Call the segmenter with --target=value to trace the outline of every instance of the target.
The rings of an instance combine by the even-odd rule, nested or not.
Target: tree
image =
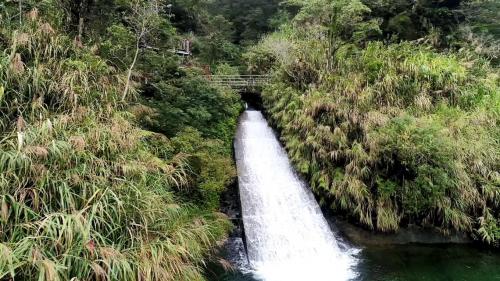
[[[163,8],[164,3],[163,0],[133,0],[130,6],[131,10],[131,14],[127,17],[127,21],[134,32],[135,36],[135,50],[132,61],[128,69],[125,85],[122,97],[122,101],[124,102],[129,91],[132,73],[136,65],[142,43],[146,43],[145,41],[148,35],[157,27],[160,20],[160,12]]]
[[[279,5],[283,0],[221,0],[214,3],[210,10],[213,14],[221,13],[230,21],[234,24],[235,32],[234,43],[248,45],[258,40],[262,34],[272,31],[271,20],[279,10]]]
[[[500,39],[500,2],[495,0],[472,0],[464,3],[461,7],[465,15],[466,13],[466,21],[474,30],[479,32],[492,34],[496,39]]]
[[[375,18],[369,19],[368,17],[372,11],[359,0],[316,0],[312,1],[296,0],[289,0],[287,4],[301,6],[302,8],[298,15],[294,19],[300,24],[308,23],[317,26],[325,32],[325,37],[328,38],[327,43],[327,50],[326,58],[328,71],[333,69],[333,59],[336,52],[344,43],[352,43],[361,44],[371,36],[377,35],[381,33],[379,26],[379,20]]]
[[[213,65],[218,62],[225,61],[235,61],[239,56],[239,48],[234,44],[231,41],[233,33],[233,24],[221,15],[217,15],[210,20],[205,26],[203,31],[203,35],[201,39],[201,56],[208,64]]]

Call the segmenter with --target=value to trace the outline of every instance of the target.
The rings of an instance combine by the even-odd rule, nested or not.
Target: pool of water
[[[363,248],[358,254],[359,261],[353,270],[359,275],[351,281],[491,281],[500,280],[500,252],[479,249],[471,245],[412,245],[395,245],[371,246]],[[232,272],[234,273],[227,273],[219,278],[220,281],[261,281],[252,277],[251,273]]]
[[[358,280],[389,281],[410,281],[414,280],[423,281],[479,281],[500,280],[500,254],[491,252],[480,250],[472,246],[462,245],[395,245],[391,246],[378,247],[374,246],[364,249],[360,255],[360,262],[356,270],[359,275]]]

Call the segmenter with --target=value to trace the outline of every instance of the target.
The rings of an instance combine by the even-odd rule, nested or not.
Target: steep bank
[[[323,204],[368,228],[384,232],[392,232],[411,224],[436,226],[442,231],[457,230],[492,245],[497,245],[499,237],[499,168],[500,162],[499,137],[500,97],[498,69],[484,57],[466,49],[459,51],[441,50],[431,45],[428,39],[387,43],[377,40],[377,16],[370,16],[370,10],[359,1],[344,6],[342,1],[328,1],[335,7],[321,9],[321,3],[306,4],[296,18],[268,37],[246,55],[252,70],[273,70],[274,82],[263,91],[264,104],[274,125],[281,131],[281,138],[296,169],[305,176]],[[324,11],[325,17],[317,18],[313,11]],[[353,21],[343,21],[348,13]]]
[[[233,91],[211,88],[201,76],[202,71],[196,67],[181,67],[179,58],[169,50],[177,44],[177,35],[167,19],[161,1],[82,1],[80,6],[71,1],[26,1],[0,3],[0,280],[204,280],[203,268],[209,255],[226,236],[231,227],[226,217],[218,212],[220,193],[235,175],[231,154],[231,139],[240,107],[239,98]],[[82,22],[80,31],[74,23]]]

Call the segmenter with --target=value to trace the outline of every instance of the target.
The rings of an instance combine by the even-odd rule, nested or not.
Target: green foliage
[[[276,59],[272,50],[266,48],[262,46],[249,48],[247,52],[243,54],[243,59],[247,67],[247,71],[252,74],[264,74],[270,72]]]
[[[130,65],[132,62],[131,54],[134,52],[135,44],[135,37],[134,33],[122,24],[111,25],[107,30],[107,39],[101,45],[100,52],[102,57],[106,58],[112,63],[123,69]]]
[[[377,35],[380,31],[378,26],[379,22],[375,19],[368,19],[367,16],[371,12],[370,8],[360,1],[333,1],[329,0],[309,1],[293,0],[288,3],[302,6],[302,8],[295,18],[296,21],[300,23],[308,22],[320,25],[328,31],[329,40],[329,44],[335,46],[340,44],[339,40],[361,42],[373,34]]]
[[[439,52],[428,43],[416,42],[384,43],[370,40],[366,33],[357,38],[356,30],[373,21],[368,9],[359,2],[323,1],[306,1],[294,21],[310,23],[309,25],[283,26],[280,32],[270,35],[246,55],[251,68],[273,70],[274,82],[263,91],[264,104],[274,125],[279,129],[291,159],[298,171],[308,178],[313,190],[323,202],[368,227],[383,231],[394,231],[407,224],[434,225],[446,232],[452,229],[466,232],[489,244],[498,244],[498,224],[500,209],[498,198],[500,152],[499,148],[500,88],[498,69],[493,67],[482,55],[465,50],[458,52]],[[327,40],[314,40],[323,34],[334,34],[336,50],[331,52],[332,43]],[[261,64],[266,58],[272,58],[268,64]],[[334,21],[344,18],[345,13],[350,20]]]
[[[233,23],[228,20],[222,15],[217,15],[210,18],[211,19],[207,22],[203,31],[204,35],[200,39],[200,45],[199,49],[201,58],[208,64],[213,65],[219,62],[234,62],[238,60],[240,55],[240,50],[238,46],[232,43]]]
[[[126,72],[133,58],[137,36],[131,22],[134,13],[126,8],[134,1],[92,1],[91,10],[100,5],[112,6],[102,21],[110,24],[108,29],[91,29],[98,21],[92,16],[85,17],[87,41],[95,40],[92,45],[72,39],[72,28],[63,25],[59,14],[74,17],[66,9],[76,9],[57,1],[43,1],[38,5],[27,0],[24,7],[38,7],[22,17],[21,24],[11,17],[15,7],[0,12],[0,280],[204,280],[202,273],[206,257],[228,233],[230,225],[225,217],[217,212],[219,194],[235,175],[229,148],[239,106],[235,93],[211,88],[201,79],[180,69],[176,59],[168,51],[171,29],[159,31],[158,27],[170,27],[162,20],[154,21],[143,41],[132,78],[131,89],[134,94],[123,100]],[[148,93],[168,104],[173,113],[157,114],[154,109],[138,104],[131,106],[140,94],[147,98]],[[158,131],[170,132],[169,136],[141,129],[143,122],[160,125]],[[116,11],[125,14],[126,21],[118,24]],[[61,13],[45,18],[45,12],[59,9]],[[148,92],[148,86],[160,88]]]
[[[233,181],[236,176],[236,172],[232,160],[228,155],[229,154],[227,144],[220,140],[203,138],[200,132],[193,128],[187,127],[175,137],[172,140],[172,144],[176,152],[188,153],[190,155],[189,160],[191,171],[194,176],[193,180],[199,188],[199,203],[211,209],[217,209],[219,206],[219,194]],[[191,197],[196,196],[196,194],[191,194]]]
[[[474,29],[482,33],[489,33],[493,35],[497,40],[500,36],[500,16],[497,11],[500,9],[500,2],[493,0],[476,0],[472,1],[467,1],[463,4],[463,8],[467,10],[467,16],[473,28]]]
[[[215,75],[239,75],[239,71],[237,67],[232,66],[226,63],[221,63],[217,65],[216,66],[214,72]]]
[[[279,9],[280,0],[222,0],[214,2],[212,9],[215,12],[222,12],[227,19],[233,23],[235,31],[234,42],[238,44],[249,45],[253,42],[259,40],[262,35],[272,30],[272,18],[278,13]]]
[[[152,97],[147,99],[147,103],[152,107],[157,108],[158,119],[162,122],[155,124],[151,124],[153,129],[164,133],[168,136],[173,136],[186,127],[192,127],[201,132],[204,137],[213,138],[224,140],[226,144],[230,144],[236,124],[236,118],[239,113],[240,107],[238,101],[238,97],[234,92],[230,91],[213,88],[203,79],[196,77],[185,77],[170,82],[164,81],[160,81],[151,85],[154,90]]]

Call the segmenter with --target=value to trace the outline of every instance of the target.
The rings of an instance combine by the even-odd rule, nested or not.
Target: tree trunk
[[[328,72],[331,72],[333,69],[333,56],[332,58],[333,52],[332,53],[334,41],[333,43],[333,41],[334,39],[332,27],[333,23],[333,16],[332,14],[329,18],[329,20],[327,32],[327,59],[326,57],[327,66],[326,68]]]
[[[23,16],[22,7],[22,0],[17,1],[20,3],[18,3],[19,5],[19,24],[22,25],[22,14]]]
[[[122,102],[124,102],[128,93],[129,90],[132,73],[133,70],[137,61],[140,49],[140,42],[141,38],[140,36],[137,40],[135,53],[134,58],[128,70],[127,78],[126,82],[125,87],[122,98]]]
[[[79,11],[78,30],[78,38],[81,43],[82,40],[83,33],[84,27],[84,16],[86,8],[86,0],[81,0],[80,3]]]

